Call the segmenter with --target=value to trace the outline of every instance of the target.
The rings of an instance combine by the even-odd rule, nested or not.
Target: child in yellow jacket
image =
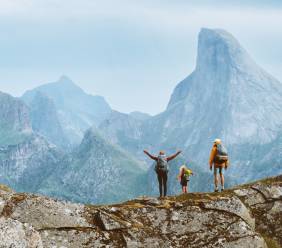
[[[179,179],[182,189],[182,193],[188,193],[188,182],[190,179],[189,180],[190,175],[194,175],[193,174],[192,170],[189,169],[185,166],[187,165],[182,165],[179,170],[178,181]]]

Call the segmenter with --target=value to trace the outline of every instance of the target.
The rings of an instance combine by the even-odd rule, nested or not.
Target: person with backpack
[[[218,186],[218,172],[219,172],[221,184],[221,191],[224,191],[224,181],[223,168],[226,170],[229,164],[229,160],[227,151],[225,147],[223,145],[220,139],[215,139],[213,146],[211,150],[209,162],[210,168],[211,171],[214,166],[214,180],[215,190],[213,191],[217,192],[219,191]]]
[[[152,159],[156,161],[155,170],[156,171],[159,185],[159,189],[160,197],[165,196],[166,196],[167,192],[167,180],[169,169],[168,161],[169,162],[170,161],[176,157],[182,152],[180,151],[179,151],[173,155],[167,157],[164,151],[160,151],[158,156],[154,156],[149,153],[148,151],[144,150],[144,153]]]
[[[187,165],[182,165],[179,170],[178,181],[179,179],[182,189],[182,193],[188,193],[188,183],[190,180],[190,176],[193,175],[194,175],[192,171],[192,170],[189,169],[185,166]]]

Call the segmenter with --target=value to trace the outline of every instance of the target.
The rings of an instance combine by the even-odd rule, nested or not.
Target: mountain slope
[[[49,97],[38,91],[35,95],[33,99],[30,104],[30,117],[32,125],[32,129],[40,134],[46,138],[49,142],[53,143],[59,147],[64,147],[64,148],[68,147],[68,142],[67,138],[64,133],[63,129],[59,121],[58,114],[55,106],[53,102]]]
[[[74,204],[36,195],[15,193],[4,186],[0,186],[1,213],[0,224],[0,246],[4,248],[9,247],[67,247],[71,248],[84,247],[162,247],[215,248],[229,247],[236,248],[279,248],[282,244],[282,176],[281,176],[252,183],[248,185],[242,185],[222,193],[202,193],[181,195],[160,200],[155,198],[141,197],[124,203],[108,206],[98,206]]]
[[[21,141],[32,132],[31,124],[29,118],[29,112],[28,107],[24,104],[20,100],[9,95],[5,93],[0,92],[0,142],[1,146],[16,144]]]
[[[29,104],[31,103],[34,97],[38,91],[43,93],[53,100],[58,112],[59,116],[60,123],[63,128],[68,138],[72,144],[79,144],[82,138],[85,131],[94,124],[97,125],[107,117],[111,110],[110,106],[106,102],[103,97],[98,96],[94,96],[87,94],[80,88],[76,85],[67,77],[63,76],[56,82],[43,85],[36,88],[32,90],[26,92],[22,97],[23,100]]]
[[[138,120],[142,121],[149,120],[147,119],[151,118],[151,114],[150,116],[149,114],[137,111],[136,111],[129,113],[129,115]]]
[[[44,182],[39,192],[50,195],[74,201],[98,203],[104,203],[115,202],[135,197],[145,192],[145,179],[146,174],[140,163],[128,154],[119,148],[110,144],[93,128],[87,131],[81,144],[72,154],[65,159],[57,170],[48,178]]]
[[[142,137],[142,126],[144,121],[127,114],[121,113],[116,111],[112,111],[111,113],[98,127],[99,130],[108,141],[113,144],[121,147],[125,150],[130,153],[138,159],[143,160],[144,158],[143,149],[144,149]]]
[[[56,166],[61,156],[61,152],[58,151],[55,146],[46,141],[43,137],[34,132],[31,127],[30,116],[28,108],[21,100],[0,92],[0,131],[1,135],[0,142],[0,180],[6,184],[9,185],[19,191],[28,191],[35,192],[41,182]]]

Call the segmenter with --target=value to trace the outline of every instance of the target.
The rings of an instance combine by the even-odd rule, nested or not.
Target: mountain
[[[102,121],[98,127],[99,130],[108,141],[113,144],[121,147],[125,150],[130,153],[138,159],[143,160],[144,158],[143,150],[144,148],[143,144],[142,133],[143,133],[142,128],[144,121],[134,117],[132,115],[128,114],[121,113],[117,111],[112,111],[110,115],[103,122]]]
[[[48,142],[41,136],[32,130],[29,110],[27,106],[19,99],[4,93],[0,93],[0,157],[0,181],[14,188],[19,191],[28,191],[35,192],[41,182],[56,166],[61,157],[61,152],[53,145]]]
[[[111,111],[110,107],[103,97],[99,96],[94,96],[87,94],[80,88],[76,85],[68,78],[66,76],[62,76],[57,82],[45,84],[27,92],[21,98],[30,106],[35,96],[38,91],[49,97],[54,103],[57,110],[60,123],[64,130],[64,132],[72,145],[76,145],[80,143],[85,131],[94,124],[97,125],[106,118]]]
[[[273,160],[281,161],[281,153],[276,152],[272,158],[267,155],[270,147],[278,152],[279,142],[274,142],[282,132],[282,84],[258,66],[232,35],[223,30],[202,29],[199,35],[197,61],[195,70],[186,78],[176,86],[170,100],[166,110],[162,113],[148,120],[143,127],[142,138],[144,144],[152,144],[156,147],[171,150],[178,148],[183,149],[187,158],[196,162],[203,168],[208,168],[207,162],[214,138],[221,138],[229,150],[231,161],[230,173],[234,175],[234,182],[242,182],[246,180],[255,179],[264,175],[263,171],[254,172],[258,165],[249,155],[252,154],[252,158],[259,157],[264,153],[264,164],[267,168],[272,166]],[[274,175],[282,172],[282,164],[280,164],[269,174]]]
[[[30,104],[30,117],[32,125],[32,129],[40,134],[46,138],[49,142],[53,143],[57,146],[67,148],[68,146],[68,140],[64,133],[63,129],[60,123],[57,111],[55,105],[52,100],[47,96],[39,91],[37,91]]]
[[[95,128],[91,128],[86,133],[79,147],[64,160],[53,174],[44,181],[39,191],[41,193],[69,200],[88,203],[105,203],[116,202],[138,196],[144,194],[146,190],[146,173],[141,163],[139,162],[130,155],[120,148],[109,143],[99,134]]]
[[[23,104],[21,100],[13,97],[5,93],[0,92],[0,146],[8,145],[12,144],[10,145],[16,144],[21,141],[32,132],[31,124],[29,118],[29,111],[27,105]]]
[[[1,214],[0,223],[0,247],[6,248],[11,247],[28,247],[32,248],[55,247],[67,247],[71,248],[84,247],[155,247],[220,248],[224,247],[241,248],[278,248],[282,246],[282,233],[281,229],[282,223],[282,175],[274,178],[269,178],[246,185],[239,186],[221,193],[199,193],[180,195],[163,199],[143,197],[115,205],[105,205],[99,206],[76,204],[56,200],[38,195],[14,192],[4,185],[0,185]]]
[[[183,119],[179,125],[187,125],[186,118],[201,123],[200,128],[194,131],[192,136],[196,136],[203,129],[208,129],[202,125],[206,123],[213,132],[207,132],[205,139],[213,135],[223,137],[226,143],[231,144],[236,144],[249,142],[256,144],[264,144],[273,140],[277,136],[277,131],[281,130],[282,90],[282,84],[275,79],[258,66],[253,61],[247,53],[240,45],[235,38],[225,31],[221,30],[216,30],[202,29],[199,35],[199,39],[197,63],[195,71],[177,86],[173,93],[167,108],[167,112],[178,109],[182,110]],[[168,126],[174,128],[173,123],[168,124]]]
[[[137,111],[133,111],[135,112],[131,112],[129,115],[138,120],[142,121],[149,120],[147,119],[151,118],[151,114],[150,116],[149,114]]]

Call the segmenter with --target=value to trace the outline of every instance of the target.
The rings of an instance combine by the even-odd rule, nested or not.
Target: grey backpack
[[[226,148],[221,144],[218,144],[216,145],[217,149],[217,153],[215,157],[215,162],[218,163],[224,163],[228,161],[228,153]]]
[[[169,170],[168,163],[165,155],[159,155],[158,158],[158,160],[155,166],[155,171],[157,172],[161,171],[168,172]]]

